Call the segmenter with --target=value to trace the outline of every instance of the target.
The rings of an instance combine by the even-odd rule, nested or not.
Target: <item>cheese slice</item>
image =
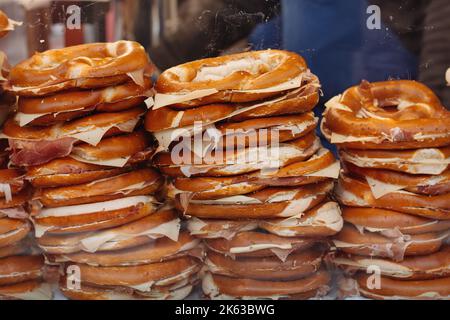
[[[117,210],[135,206],[141,203],[157,203],[156,199],[152,196],[133,196],[135,197],[130,197],[108,201],[95,203],[52,208],[43,208],[37,216],[38,218],[51,217],[62,217],[67,216],[88,214],[97,212]]]
[[[126,74],[138,85],[142,87],[146,86],[145,85],[144,76],[144,69],[140,69]]]
[[[311,177],[324,177],[336,179],[339,177],[340,172],[341,168],[340,163],[341,162],[337,161],[336,162],[329,166],[323,169],[313,173],[307,174],[304,176]]]
[[[167,106],[186,102],[198,99],[212,95],[219,92],[217,89],[206,89],[202,90],[198,90],[185,93],[169,94],[156,93],[154,100],[153,110],[155,110]]]
[[[240,108],[228,115],[213,121],[206,122],[202,122],[200,127],[193,125],[181,128],[174,128],[152,133],[158,141],[160,146],[164,150],[168,150],[169,145],[174,141],[181,137],[190,137],[196,132],[201,132],[205,131],[210,128],[214,128],[213,124],[249,111],[261,107],[269,105],[285,100],[289,95],[285,95],[268,101],[260,102],[250,105],[246,107]]]
[[[338,134],[333,132],[331,135],[331,143],[335,143],[337,144],[341,143],[354,142],[381,142],[382,139],[375,137],[370,136],[364,137],[357,137],[345,135]]]
[[[88,160],[86,159],[70,153],[70,157],[76,160],[81,162],[86,163],[104,166],[121,168],[125,166],[128,162],[131,157],[131,156],[116,158],[105,160]]]
[[[375,199],[378,199],[382,197],[387,194],[395,192],[403,189],[407,187],[406,186],[396,185],[385,183],[374,179],[370,177],[366,176],[367,183],[369,184],[370,188]]]
[[[335,109],[349,112],[353,112],[352,109],[345,105],[340,102],[342,97],[342,95],[339,95],[334,97],[324,104],[327,109]]]
[[[268,249],[280,249],[287,250],[292,248],[292,245],[288,243],[284,244],[278,244],[269,243],[265,244],[257,244],[251,245],[244,247],[234,247],[230,248],[230,253],[238,254],[243,253],[247,253]]]
[[[6,203],[12,201],[12,195],[11,186],[8,184],[4,183],[0,183],[0,193],[2,193],[3,194],[6,201]]]

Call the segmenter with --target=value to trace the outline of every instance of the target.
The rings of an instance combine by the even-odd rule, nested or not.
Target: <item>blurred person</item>
[[[450,91],[445,82],[445,71],[450,65],[450,2],[446,0],[348,0],[344,1],[324,0],[239,1],[211,0],[182,0],[180,6],[180,20],[184,23],[178,31],[168,38],[159,46],[150,50],[151,57],[160,68],[164,69],[183,62],[219,54],[234,43],[247,37],[251,49],[282,48],[296,52],[304,56],[313,72],[319,76],[323,85],[324,101],[365,79],[371,81],[379,81],[389,79],[416,79],[425,83],[433,89],[447,107],[450,106]],[[367,9],[373,5],[379,6],[381,17],[380,28],[368,28],[368,20],[372,18],[373,11]]]

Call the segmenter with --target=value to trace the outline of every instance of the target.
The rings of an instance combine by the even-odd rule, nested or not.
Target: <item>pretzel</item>
[[[230,196],[246,194],[260,190],[266,187],[291,186],[300,186],[325,181],[330,177],[313,176],[320,173],[321,171],[334,165],[336,161],[332,153],[325,149],[321,149],[312,157],[306,161],[294,163],[281,168],[277,171],[266,174],[262,174],[259,172],[235,176],[225,177],[200,177],[186,178],[178,177],[173,180],[173,184],[169,186],[169,197],[175,197],[176,194],[184,194],[195,200],[215,199]]]
[[[70,253],[72,254],[47,255],[49,261],[53,263],[73,262],[96,267],[98,266],[105,267],[123,266],[123,267],[140,265],[153,263],[170,260],[181,257],[189,256],[194,249],[199,246],[200,240],[191,236],[186,232],[182,232],[179,236],[178,240],[174,241],[168,238],[160,238],[150,243],[145,244],[141,246],[133,247],[118,251],[98,252],[94,253],[84,252]]]
[[[60,255],[76,253],[82,251],[91,253],[98,252],[106,252],[126,249],[139,246],[150,243],[157,239],[164,237],[170,237],[170,239],[177,239],[179,232],[179,220],[175,211],[164,207],[154,213],[138,220],[112,228],[100,231],[71,234],[54,234],[48,233],[37,239],[37,243],[46,253],[51,254]]]
[[[330,288],[328,287],[331,277],[328,272],[322,270],[308,277],[302,279],[289,281],[283,281],[255,280],[243,278],[234,278],[208,273],[203,277],[202,284],[202,288],[205,295],[210,299],[220,299],[224,300],[237,299],[269,299],[273,300],[284,299],[303,300],[326,295]]]
[[[364,273],[360,273],[356,278],[360,293],[364,296],[372,299],[391,300],[450,300],[450,277],[439,278],[428,280],[407,281],[395,279],[391,279],[387,277],[381,277],[379,289],[373,288],[369,288],[368,284],[370,275],[365,275]]]
[[[307,250],[319,243],[317,240],[304,238],[288,238],[282,237],[272,234],[256,230],[252,231],[241,231],[226,239],[222,237],[214,238],[209,238],[205,240],[205,244],[210,252],[215,252],[221,255],[235,259],[236,257],[243,258],[279,257],[279,260],[283,260],[291,254],[295,252]],[[225,223],[233,223],[233,221],[225,221]],[[215,222],[213,221],[207,221],[208,224]]]
[[[0,286],[13,284],[31,280],[39,279],[43,273],[44,261],[43,256],[39,255],[33,256],[13,256],[0,259]]]
[[[324,135],[332,142],[343,148],[370,149],[405,149],[438,147],[450,145],[450,114],[430,89],[417,82],[405,80],[370,83],[364,81],[358,86],[350,88],[343,94],[328,102],[322,125]]]
[[[0,10],[0,38],[2,38],[5,36],[11,31],[15,29],[15,26],[19,26],[22,25],[22,22],[18,22],[10,19],[8,17],[4,12]]]
[[[56,188],[42,189],[35,193],[34,198],[39,200],[45,207],[58,207],[114,200],[129,196],[135,196],[152,194],[158,191],[163,184],[163,180],[159,173],[150,168],[133,171],[116,176],[78,185],[61,187]]]
[[[128,133],[133,131],[145,111],[139,107],[124,111],[115,113],[96,114],[62,124],[59,124],[47,127],[21,127],[15,122],[13,118],[9,118],[4,125],[3,130],[3,136],[9,139],[9,143],[12,150],[11,162],[19,166],[30,166],[43,164],[57,158],[61,158],[70,154],[75,143],[81,140],[95,146],[100,142],[102,138],[107,137],[121,133]]]
[[[118,85],[110,87],[98,89],[68,91],[45,97],[35,97],[31,98],[21,97],[18,101],[18,112],[14,118],[22,125],[29,125],[48,126],[60,122],[68,121],[88,114],[94,111],[101,112],[119,112],[142,104],[147,97],[152,96],[150,79],[145,77],[144,86],[138,85],[131,81]]]
[[[187,158],[184,154],[185,148],[182,147],[180,153],[172,152],[163,152],[156,154],[153,160],[155,165],[165,174],[173,177],[182,176],[229,176],[243,174],[262,170],[271,165],[271,162],[276,162],[280,168],[289,164],[306,160],[320,149],[320,142],[313,132],[311,132],[305,136],[295,140],[281,143],[277,146],[269,146],[262,152],[258,153],[259,147],[241,148],[234,152],[223,152],[216,155],[215,151],[208,155],[200,156],[192,152]],[[181,161],[174,159],[174,153]],[[179,164],[173,162],[176,160]]]
[[[406,257],[403,261],[395,262],[387,259],[354,255],[339,253],[332,259],[333,263],[342,269],[347,272],[355,272],[356,270],[365,271],[371,266],[377,266],[381,271],[381,275],[402,280],[424,280],[450,276],[450,247],[447,246],[437,252],[429,255],[421,256],[416,256]]]
[[[187,256],[167,261],[133,266],[105,267],[97,267],[81,264],[67,263],[67,266],[72,265],[79,266],[81,273],[83,282],[97,286],[103,286],[107,287],[116,286],[120,287],[133,288],[143,292],[151,292],[152,286],[168,286],[189,278],[198,272],[201,266],[198,259]]]
[[[165,107],[151,110],[147,113],[146,120],[146,129],[151,132],[166,130],[181,127],[186,127],[192,125],[197,121],[201,121],[206,124],[210,124],[227,120],[235,122],[268,117],[306,113],[310,112],[318,102],[318,94],[305,96],[301,93],[296,92],[287,95],[281,99],[276,99],[272,102],[268,101],[264,103],[259,102],[255,102],[240,104],[210,104],[184,110],[178,110],[171,107]]]
[[[336,189],[335,194],[340,203],[348,206],[365,207],[374,207],[402,212],[410,214],[422,216],[426,218],[441,220],[450,220],[450,193],[434,196],[422,195],[404,191],[397,191],[389,193],[377,199],[374,196],[369,186],[366,182],[341,175]]]
[[[307,71],[306,63],[301,57],[294,53],[277,50],[267,50],[265,51],[255,51],[214,58],[199,60],[174,67],[163,72],[156,83],[156,89],[158,93],[167,94],[175,94],[181,92],[191,92],[214,89],[210,95],[200,99],[196,99],[177,105],[183,108],[218,102],[246,102],[259,100],[272,97],[284,90],[254,91],[272,88],[299,77]]]
[[[6,218],[0,218],[0,247],[4,247],[12,245],[22,240],[27,236],[31,229],[31,224],[26,220],[22,220]]]
[[[183,300],[189,296],[199,279],[194,275],[189,278],[168,286],[154,286],[149,293],[129,288],[117,287],[113,287],[93,286],[82,282],[79,287],[75,286],[69,288],[67,285],[67,277],[62,277],[59,288],[64,296],[72,300],[80,300],[84,301],[89,300],[159,300]]]
[[[450,193],[450,170],[445,171],[442,175],[414,175],[387,170],[361,168],[348,163],[344,165],[346,168],[346,172],[362,179],[366,179],[369,183],[374,181],[393,186],[394,189],[401,190],[405,190],[413,193],[427,195],[440,195]],[[380,190],[381,194],[390,191],[384,188],[386,190]]]
[[[79,45],[62,49],[49,50],[41,53],[37,53],[30,58],[18,64],[11,70],[10,79],[13,91],[19,94],[23,91],[29,94],[42,95],[41,89],[44,88],[45,94],[75,87],[92,88],[120,83],[129,78],[126,74],[143,70],[148,65],[149,61],[144,49],[140,44],[130,41],[120,41],[113,43],[96,43]]]
[[[447,231],[450,227],[450,220],[435,220],[390,210],[374,208],[363,208],[342,206],[342,215],[345,221],[357,226],[358,229],[363,230],[376,230],[388,235],[410,234],[408,235]]]
[[[291,217],[310,209],[321,202],[331,190],[333,187],[333,182],[323,182],[315,185],[309,185],[293,189],[287,188],[268,188],[249,195],[225,198],[214,200],[192,200],[186,204],[181,203],[180,198],[177,196],[175,203],[176,208],[188,216],[193,216],[201,218],[224,219],[259,219],[283,217]]]
[[[341,231],[343,224],[343,220],[341,216],[341,212],[338,204],[334,202],[324,202],[311,209],[301,212],[297,215],[286,219],[281,219],[261,220],[259,223],[259,227],[273,234],[284,237],[306,237],[315,239],[334,235]]]
[[[439,175],[449,168],[450,162],[450,147],[444,147],[442,148],[430,148],[411,150],[360,150],[352,149],[340,150],[340,155],[342,160],[353,164],[360,167],[384,169],[414,174],[422,174]]]
[[[154,148],[150,146],[148,137],[142,132],[134,132],[134,133],[112,137],[104,139],[95,147],[88,144],[79,144],[74,146],[69,157],[62,158],[53,160],[42,165],[27,167],[26,178],[35,187],[47,188],[81,184],[111,177],[130,171],[135,165],[150,159],[154,152]]]
[[[449,235],[449,231],[411,235],[406,236],[400,235],[397,237],[389,236],[385,236],[379,232],[364,231],[362,234],[354,225],[345,224],[341,232],[334,237],[333,242],[337,249],[343,252],[356,255],[360,255],[374,257],[390,258],[396,261],[402,261],[404,257],[422,255],[426,255],[434,253],[440,250],[445,240]]]
[[[138,220],[157,211],[157,202],[155,198],[150,196],[135,196],[133,197],[123,198],[109,201],[79,205],[54,208],[43,208],[37,212],[33,212],[34,216],[32,217],[35,227],[35,236],[38,238],[46,233],[59,234],[94,231],[115,227]]]
[[[52,290],[50,285],[41,279],[35,279],[37,280],[32,280],[16,283],[10,285],[0,286],[0,299],[8,299],[31,300],[51,300],[53,296]]]
[[[315,248],[302,251],[298,251],[290,255],[283,261],[275,257],[260,257],[254,258],[248,257],[230,258],[212,251],[208,251],[205,264],[209,271],[215,274],[237,278],[243,278],[259,280],[267,280],[271,281],[278,280],[284,280],[286,281],[310,276],[320,268],[325,251]]]

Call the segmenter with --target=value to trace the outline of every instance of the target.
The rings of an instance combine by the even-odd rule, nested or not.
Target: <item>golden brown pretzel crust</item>
[[[42,116],[30,122],[30,125],[41,125],[45,126],[64,121],[68,121],[95,111],[100,112],[119,112],[136,106],[144,102],[147,96],[151,95],[150,91],[152,84],[150,79],[145,78],[143,87],[131,81],[126,83],[110,87],[97,89],[68,91],[45,97],[34,97],[30,98],[22,97],[18,100],[18,111],[24,114],[42,114]]]
[[[265,93],[233,93],[232,90],[255,90],[269,88],[294,79],[307,70],[305,61],[298,55],[290,52],[277,50],[267,50],[242,53],[221,57],[199,60],[174,67],[163,72],[156,83],[156,92],[166,94],[215,88],[220,92],[199,100],[185,103],[182,108],[217,102],[246,102],[259,100],[273,96],[279,93],[275,92]],[[232,66],[230,71],[216,78],[202,75],[203,71],[209,68],[222,68],[226,70],[231,64],[241,64],[241,66]]]
[[[356,279],[359,287],[360,293],[368,298],[377,299],[415,299],[419,300],[428,299],[443,299],[448,300],[450,296],[450,277],[439,278],[428,280],[422,280],[408,281],[386,278],[388,277],[381,277],[381,289],[372,289],[368,287],[369,279],[370,275],[366,275],[363,273],[359,273]]]
[[[58,84],[66,81],[85,78],[103,78],[119,76],[138,70],[144,69],[149,61],[144,49],[140,44],[130,41],[120,41],[113,43],[96,43],[80,45],[62,49],[56,49],[36,54],[15,66],[11,71],[10,80],[13,86],[21,87],[25,87]]]
[[[450,193],[433,196],[421,195],[408,192],[395,192],[389,193],[377,199],[373,195],[369,185],[364,181],[341,175],[336,192],[336,196],[340,202],[348,206],[365,207],[376,207],[422,216],[428,218],[440,220],[450,220]]]
[[[440,147],[450,144],[450,114],[430,89],[418,82],[406,80],[391,81],[370,83],[363,81],[361,85],[350,88],[339,98],[330,102],[325,114],[325,119],[323,123],[323,131],[326,137],[342,148],[369,149],[407,149],[411,148]],[[334,133],[345,137],[368,138],[368,141],[347,141],[341,142],[332,138]],[[395,111],[391,110],[395,107]]]

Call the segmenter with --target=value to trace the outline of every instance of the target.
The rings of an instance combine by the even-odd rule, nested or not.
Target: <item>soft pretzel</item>
[[[175,211],[167,208],[162,208],[156,212],[141,219],[116,227],[99,231],[70,234],[54,234],[48,233],[37,239],[38,244],[46,253],[59,255],[66,254],[70,254],[82,251],[91,253],[98,252],[106,252],[126,249],[143,245],[152,242],[156,239],[167,237],[173,240],[178,239],[179,234],[180,222]]]
[[[308,277],[299,280],[285,281],[255,280],[244,278],[234,278],[208,273],[203,277],[202,284],[202,288],[204,293],[208,298],[225,300],[236,299],[270,299],[274,300],[285,299],[301,300],[318,297],[325,296],[330,289],[329,284],[331,276],[328,272],[321,270]]]
[[[316,272],[321,266],[324,253],[323,249],[314,248],[302,251],[298,251],[290,255],[283,261],[275,257],[259,257],[255,258],[249,257],[230,258],[213,251],[208,251],[205,264],[209,271],[215,274],[237,278],[245,278],[259,280],[283,280],[287,281],[295,279],[307,277]]]
[[[50,262],[55,263],[71,262],[85,264],[91,266],[100,266],[104,267],[141,265],[146,264],[170,260],[180,257],[187,256],[199,245],[200,240],[193,237],[186,232],[181,232],[177,241],[167,238],[161,238],[140,246],[128,248],[124,250],[92,253],[86,252],[78,252],[69,254],[47,255]]]
[[[396,278],[402,280],[423,280],[450,276],[450,247],[448,245],[438,252],[423,256],[415,256],[407,257],[402,261],[395,262],[387,259],[338,253],[332,260],[334,264],[348,272],[354,272],[355,270],[366,271],[369,267],[374,266],[379,267],[382,275],[392,278]]]
[[[271,186],[300,186],[327,180],[331,176],[320,176],[322,171],[335,165],[336,161],[332,153],[324,149],[320,149],[317,154],[306,161],[291,164],[281,168],[279,170],[265,174],[259,172],[241,175],[226,177],[194,177],[188,178],[178,177],[173,180],[172,185],[169,185],[169,196],[173,197],[177,194],[184,193],[194,200],[211,199],[250,193]]]
[[[263,220],[259,221],[259,227],[273,234],[284,237],[298,237],[321,238],[337,234],[343,228],[343,220],[341,216],[341,212],[338,204],[334,202],[325,202],[305,212],[300,212],[295,216],[283,219],[279,219]]]
[[[213,89],[211,94],[203,98],[191,100],[183,104],[188,107],[217,102],[242,102],[255,101],[274,96],[285,90],[270,89],[300,77],[307,72],[306,64],[302,57],[294,53],[276,50],[249,52],[214,58],[199,60],[174,67],[163,72],[159,78],[156,85],[157,92],[163,94],[176,94],[182,92],[190,92]],[[260,92],[254,90],[266,90]]]
[[[222,237],[216,238],[210,238],[205,240],[205,244],[209,250],[231,258],[241,257],[251,257],[255,258],[266,257],[277,257],[282,260],[284,259],[294,252],[306,250],[311,248],[318,243],[315,239],[301,238],[288,238],[282,237],[272,234],[255,230],[253,231],[243,231],[237,233],[228,239]],[[224,223],[233,223],[232,221]]]
[[[95,181],[84,184],[39,190],[35,193],[34,198],[39,200],[45,207],[55,207],[75,205],[113,200],[123,198],[129,196],[135,196],[152,194],[158,191],[163,183],[163,179],[159,173],[152,169],[148,168],[144,169],[136,170],[116,176]]]
[[[44,208],[34,213],[33,219],[35,227],[35,235],[38,238],[47,233],[65,234],[79,232],[95,231],[114,227],[138,220],[156,212],[157,208],[157,200],[151,196],[135,196],[102,202],[62,207],[54,208]]]
[[[26,179],[30,181],[33,186],[44,188],[81,184],[114,176],[129,171],[135,165],[150,159],[155,150],[151,145],[148,137],[142,132],[136,132],[132,133],[103,139],[98,145],[94,147],[86,143],[74,145],[70,156],[64,158],[56,159],[41,165],[27,167]]]
[[[442,175],[415,175],[404,173],[387,170],[377,169],[361,168],[352,164],[346,163],[344,166],[348,174],[354,175],[362,179],[366,179],[370,183],[379,183],[389,185],[396,190],[404,190],[419,194],[430,195],[437,195],[450,193],[450,170],[445,171]],[[377,190],[382,195],[389,191],[387,188],[381,187],[381,190]],[[379,197],[378,193],[375,197]]]
[[[350,224],[346,224],[333,240],[334,244],[338,250],[351,254],[375,257],[389,258],[398,261],[402,261],[405,256],[427,255],[439,251],[445,240],[449,235],[449,231],[431,233],[427,233],[415,235],[399,235],[396,237],[383,235],[381,232],[372,231],[374,232],[367,231],[361,232],[354,226]]]
[[[22,25],[22,22],[18,22],[10,19],[8,17],[4,12],[0,10],[0,38],[2,38],[5,36],[11,31],[15,29],[15,26],[19,26]]]
[[[20,241],[26,237],[31,229],[31,224],[26,220],[22,220],[7,218],[0,218],[0,247],[4,247],[12,245]]]
[[[413,174],[422,174],[439,175],[449,168],[450,162],[450,147],[445,147],[441,148],[429,148],[409,150],[362,150],[350,149],[340,150],[340,155],[342,160],[353,164],[360,167],[371,168],[386,169]]]
[[[255,230],[259,227],[257,221],[249,220],[239,220],[201,219],[194,217],[192,217],[186,221],[186,227],[189,232],[193,235],[199,238],[204,239],[212,239],[221,238],[229,240],[233,238],[238,234],[242,232],[251,231]]]
[[[120,41],[112,43],[96,43],[79,45],[60,49],[49,50],[41,53],[37,53],[30,58],[18,64],[11,70],[10,79],[12,86],[12,90],[20,94],[20,90],[31,90],[27,87],[33,87],[39,91],[40,87],[58,86],[63,85],[63,89],[67,89],[65,82],[76,84],[78,80],[86,79],[89,81],[92,79],[111,78],[124,79],[123,76],[127,74],[142,70],[148,65],[149,61],[144,49],[140,44],[130,41]]]
[[[13,118],[9,118],[4,125],[3,130],[3,136],[9,139],[10,146],[12,150],[11,161],[18,166],[24,166],[39,165],[57,158],[61,158],[70,154],[75,143],[81,140],[95,146],[100,142],[102,138],[107,137],[121,133],[128,133],[134,130],[144,112],[140,107],[128,110],[114,113],[96,114],[62,124],[59,124],[47,127],[21,127]]]
[[[405,80],[372,83],[363,81],[361,85],[350,88],[343,94],[328,102],[322,125],[324,135],[332,142],[343,148],[370,149],[404,149],[438,147],[450,145],[450,112],[446,110],[439,100],[429,88],[417,82]]]
[[[368,285],[370,282],[369,275],[360,272],[356,278],[358,286],[358,290],[362,295],[371,299],[392,300],[450,300],[450,277],[438,278],[427,280],[423,280],[407,281],[385,277],[381,277],[379,289]]]
[[[104,166],[81,162],[69,157],[56,159],[42,165],[27,167],[26,179],[36,188],[47,188],[81,184],[114,176],[127,172],[132,168],[128,167],[120,168],[104,167]]]
[[[79,267],[82,275],[83,282],[98,286],[104,286],[108,287],[113,286],[132,288],[145,292],[151,292],[152,286],[166,286],[177,283],[188,278],[198,272],[201,266],[198,259],[187,256],[167,261],[133,266],[103,267],[96,267],[83,264],[79,264],[67,263],[67,266],[74,265]]]
[[[275,99],[273,102],[267,101],[268,103],[254,102],[243,104],[210,104],[184,110],[178,110],[171,107],[165,107],[151,110],[147,113],[146,120],[146,130],[154,132],[193,125],[197,121],[201,121],[205,124],[210,124],[222,121],[229,120],[233,122],[262,118],[273,116],[289,115],[310,112],[318,101],[318,93],[317,98],[310,96],[304,96],[298,93],[290,93],[283,99]]]
[[[44,263],[44,258],[40,255],[30,256],[24,255],[26,256],[13,256],[0,259],[0,286],[23,282],[25,281],[38,279],[42,277],[43,273]]]
[[[182,203],[179,197],[176,198],[175,204],[176,208],[188,216],[193,216],[201,218],[226,219],[259,219],[283,217],[292,217],[312,208],[321,202],[333,188],[333,182],[323,182],[313,185],[309,185],[296,188],[269,188],[244,196],[231,197],[214,200],[192,200],[187,203]]]
[[[37,280],[32,280],[16,283],[10,285],[0,286],[0,299],[8,299],[31,300],[51,300],[53,296],[52,289],[50,285],[41,279],[35,279]]]
[[[62,276],[59,288],[64,296],[72,300],[79,300],[83,301],[90,300],[160,300],[174,300],[178,301],[183,300],[189,296],[198,281],[198,277],[194,275],[186,279],[182,280],[177,283],[167,286],[156,286],[152,287],[151,292],[144,292],[130,288],[103,286],[95,286],[88,284],[82,282],[79,287],[75,286],[71,287],[67,287],[67,278]]]
[[[335,194],[340,203],[348,206],[365,207],[374,207],[392,210],[421,216],[432,219],[445,220],[450,220],[450,193],[433,196],[422,195],[404,191],[397,191],[389,193],[377,199],[374,196],[367,182],[341,175],[336,189]]]
[[[303,161],[309,158],[320,149],[320,142],[313,132],[311,132],[305,136],[295,140],[282,143],[278,145],[268,146],[262,151],[260,147],[240,148],[234,152],[223,152],[215,151],[204,156],[200,156],[193,152],[185,155],[186,148],[182,146],[180,152],[174,151],[157,153],[153,159],[154,163],[164,174],[175,177],[180,176],[229,176],[243,174],[257,171],[267,169],[276,164],[279,168],[292,163]]]
[[[445,231],[450,228],[450,220],[435,220],[390,210],[375,208],[363,208],[342,206],[342,215],[345,221],[354,225],[361,230],[375,230],[383,233],[387,235],[393,235],[410,234],[410,235]]]
[[[154,95],[151,91],[151,80],[145,77],[144,86],[138,85],[131,81],[115,86],[99,89],[68,91],[45,97],[35,97],[31,98],[21,97],[18,101],[18,112],[15,117],[21,126],[26,125],[41,125],[48,126],[59,122],[71,120],[88,114],[94,111],[101,112],[119,112],[140,105],[148,97]]]

